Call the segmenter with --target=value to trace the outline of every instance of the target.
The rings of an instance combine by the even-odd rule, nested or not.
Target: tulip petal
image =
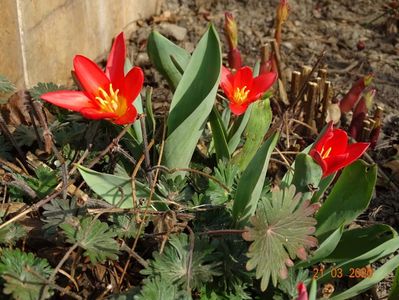
[[[76,76],[78,80],[84,89],[89,95],[93,96],[93,98],[99,95],[99,89],[100,87],[108,90],[110,81],[103,71],[92,61],[85,57],[80,55],[76,55],[74,59],[74,67]]]
[[[121,89],[123,84],[124,74],[124,66],[126,54],[125,39],[124,34],[122,31],[115,39],[111,50],[109,54],[105,71],[106,76],[108,77],[113,84],[114,89]]]
[[[83,115],[82,116],[88,119],[96,119],[94,120],[103,119],[114,119],[118,117],[115,113],[102,111],[97,108],[84,108],[79,112]]]
[[[79,112],[84,108],[96,108],[95,104],[86,96],[84,92],[76,91],[56,91],[54,92],[49,92],[42,95],[41,94],[41,98],[46,101],[59,107]]]
[[[328,171],[327,170],[328,167],[326,163],[321,156],[319,152],[315,149],[311,149],[309,153],[309,154],[319,165],[322,168],[323,174],[324,177],[324,173]]]
[[[324,171],[323,169],[323,177],[328,176],[333,173],[348,165],[349,164],[348,159],[349,154],[347,153],[337,155],[328,157],[329,158],[324,159],[325,164],[327,165],[327,169]]]
[[[363,155],[370,145],[370,143],[358,142],[360,143],[355,143],[348,145],[347,150],[348,156],[347,160],[347,164],[350,164],[359,158]]]
[[[253,79],[253,75],[252,71],[250,67],[245,66],[240,69],[234,74],[234,78],[233,87],[234,89],[238,88],[242,89],[245,85],[249,91],[250,89],[251,91]]]
[[[238,116],[244,113],[247,109],[250,103],[248,102],[244,103],[240,105],[234,102],[230,102],[229,105],[230,110],[236,115]]]
[[[227,98],[232,99],[234,93],[233,88],[233,86],[231,78],[232,74],[229,69],[223,66],[222,65],[221,74],[221,78],[220,85],[224,92],[227,97]]]
[[[118,125],[123,125],[132,123],[136,120],[137,116],[137,111],[135,107],[134,106],[130,106],[127,110],[125,114],[120,117],[113,120],[113,124],[114,123]]]
[[[273,72],[269,72],[264,74],[263,74],[253,79],[252,86],[252,87],[248,96],[248,101],[252,102],[256,100],[260,97],[272,86],[275,81],[277,77],[277,74]]]
[[[121,95],[129,102],[128,106],[135,100],[141,91],[143,85],[144,79],[144,74],[141,68],[137,67],[134,67],[129,71],[124,80],[124,87],[121,91]]]
[[[335,129],[332,131],[332,135],[331,139],[327,140],[324,145],[324,149],[326,150],[330,148],[331,146],[331,151],[329,155],[332,156],[338,155],[346,152],[347,148],[348,139],[346,131],[339,129]]]

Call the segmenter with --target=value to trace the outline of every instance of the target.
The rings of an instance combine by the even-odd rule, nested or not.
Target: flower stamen
[[[109,93],[108,93],[101,87],[98,88],[100,96],[96,96],[95,98],[103,111],[115,113],[120,116],[124,114],[126,110],[126,105],[119,95],[118,97],[119,89],[114,90],[111,83],[109,87]]]
[[[331,152],[332,148],[333,147],[329,147],[325,152],[324,147],[324,145],[321,150],[321,154],[320,152],[322,159],[324,159],[328,158]]]
[[[236,103],[241,104],[245,102],[247,100],[250,90],[246,90],[247,88],[247,86],[245,86],[241,88],[241,89],[237,87],[234,93],[234,99]]]

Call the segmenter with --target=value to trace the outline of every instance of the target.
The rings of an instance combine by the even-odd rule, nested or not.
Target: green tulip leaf
[[[345,168],[326,200],[321,207],[316,215],[318,223],[316,234],[322,241],[324,239],[324,235],[335,230],[343,224],[345,225],[349,224],[368,207],[376,181],[377,175],[377,166],[368,166],[363,161],[359,160]]]
[[[237,186],[237,190],[233,205],[233,217],[236,222],[244,221],[254,214],[263,188],[271,154],[275,147],[279,137],[278,133],[275,133],[267,140],[265,142],[250,162],[248,166],[244,171]]]
[[[361,281],[350,288],[341,293],[330,298],[330,300],[337,300],[354,299],[354,297],[366,291],[379,282],[387,278],[388,275],[396,269],[399,265],[399,254],[387,261],[384,265],[383,265],[373,272],[372,276],[366,278]]]
[[[164,166],[171,168],[184,168],[188,167],[197,144],[213,106],[219,84],[221,65],[221,50],[218,36],[213,26],[211,25],[198,44],[189,62],[173,96],[167,123],[168,129],[164,152]],[[184,174],[183,172],[173,173],[173,177]]]
[[[182,70],[184,70],[188,64],[190,60],[190,54],[184,49],[176,45],[156,31],[153,31],[150,35],[147,42],[147,50],[149,57],[151,61],[155,67],[166,79],[173,90],[176,89],[182,77]]]
[[[316,163],[312,157],[307,154],[300,153],[296,156],[295,163],[295,169],[293,177],[292,182],[296,187],[298,192],[302,192],[302,200],[310,200],[314,192],[318,187],[323,173],[321,167]]]
[[[228,132],[228,143],[229,153],[232,155],[237,148],[241,140],[242,133],[243,133],[248,123],[251,113],[253,105],[251,104],[243,115],[240,115],[235,121],[233,125]]]
[[[119,208],[133,208],[132,185],[130,177],[124,177],[97,172],[82,166],[78,166],[78,170],[89,187],[100,197],[107,202]],[[150,193],[149,188],[142,183],[136,181],[135,183],[136,195],[137,199],[142,198],[148,198]],[[154,194],[152,199],[159,199],[159,197]]]
[[[217,159],[220,160],[226,158],[224,159],[229,159],[230,155],[229,154],[229,149],[227,144],[226,137],[227,133],[220,115],[215,106],[213,108],[209,117],[209,119],[212,131],[212,135],[214,143],[214,147],[216,152]]]
[[[252,107],[249,120],[244,132],[244,135],[246,139],[242,149],[237,155],[233,157],[233,162],[237,164],[240,168],[240,170],[245,170],[251,160],[255,155],[257,151],[260,147],[262,143],[263,139],[269,128],[272,120],[272,113],[269,98],[264,100],[255,102],[251,105]]]
[[[342,236],[339,243],[332,253],[327,257],[326,256],[325,262],[331,262],[338,263],[346,261],[361,255],[366,252],[370,251],[376,247],[389,240],[393,238],[398,236],[395,230],[389,226],[384,224],[375,224],[371,226],[363,228],[357,228],[345,231]],[[353,247],[354,244],[357,247]]]
[[[307,261],[301,262],[300,262],[294,266],[297,268],[305,268],[321,262],[333,252],[339,243],[343,233],[344,227],[345,226],[342,226],[337,229],[325,240],[321,243],[316,251],[309,257]]]
[[[378,260],[387,256],[393,253],[398,250],[399,246],[399,237],[395,237],[366,252],[361,255],[348,260],[343,261],[340,263],[335,264],[331,267],[323,271],[323,275],[318,278],[318,282],[323,283],[332,280],[332,273],[333,269],[338,270],[344,275],[350,275],[350,269],[361,268],[373,263]],[[353,248],[354,244],[351,244]]]

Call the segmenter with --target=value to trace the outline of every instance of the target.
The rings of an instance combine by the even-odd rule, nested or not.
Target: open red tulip
[[[262,74],[254,78],[251,68],[246,66],[241,68],[234,74],[230,72],[231,71],[222,65],[222,72],[220,85],[230,102],[229,106],[232,112],[236,115],[240,115],[245,112],[249,105],[260,98],[273,84],[276,78],[276,73],[270,72]]]
[[[346,131],[339,129],[334,129],[331,121],[325,133],[313,147],[309,153],[313,158],[321,167],[323,171],[323,177],[327,176],[350,164],[362,156],[371,143],[358,143],[348,144],[348,137]]]
[[[133,68],[124,76],[124,67],[126,52],[124,34],[120,33],[115,39],[110,53],[107,62],[106,68],[104,73],[92,60],[80,55],[76,55],[73,62],[76,76],[83,90],[84,91],[59,91],[46,93],[41,96],[42,99],[57,106],[74,111],[78,112],[88,119],[107,119],[116,124],[122,125],[135,122],[137,116],[137,111],[133,105],[133,101],[137,98],[141,90],[144,79],[143,71],[138,67]]]

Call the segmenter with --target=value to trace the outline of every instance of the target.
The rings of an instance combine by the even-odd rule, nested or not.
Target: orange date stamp
[[[373,273],[374,273],[373,268],[369,266],[357,268],[351,268],[350,267],[348,271],[346,271],[342,268],[338,267],[334,267],[328,270],[326,270],[322,267],[318,266],[312,269],[313,275],[313,279],[317,279],[323,276],[328,272],[330,276],[334,279],[347,278],[358,278],[362,279],[372,277]]]

